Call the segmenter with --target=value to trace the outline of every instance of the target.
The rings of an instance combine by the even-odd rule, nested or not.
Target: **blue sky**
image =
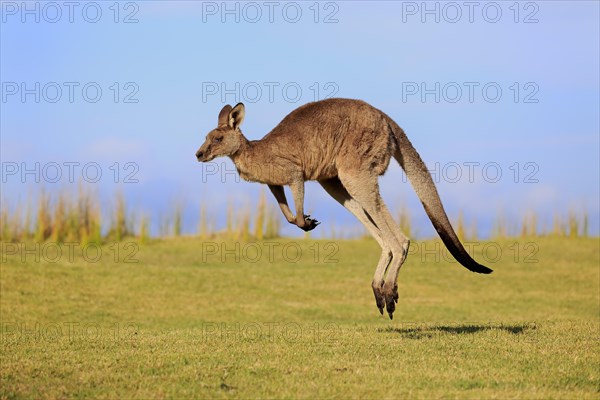
[[[78,3],[69,22],[69,8],[59,1],[60,16],[44,3],[27,3],[33,13],[27,14],[19,2],[2,2],[1,49],[1,154],[3,166],[2,199],[14,204],[32,198],[39,188],[77,187],[66,179],[67,163],[79,163],[74,172],[95,161],[103,177],[91,185],[107,204],[117,188],[125,193],[136,212],[150,214],[155,219],[170,213],[174,204],[184,207],[185,229],[191,233],[197,227],[199,203],[204,202],[220,226],[223,222],[227,200],[242,205],[253,202],[262,186],[240,181],[230,172],[222,179],[219,172],[234,170],[230,161],[225,159],[208,168],[195,162],[194,153],[214,124],[223,104],[244,101],[247,115],[242,128],[248,139],[258,139],[270,131],[286,114],[302,104],[331,95],[364,99],[388,114],[402,126],[424,160],[437,175],[440,194],[451,218],[463,209],[466,220],[477,219],[481,233],[488,232],[499,212],[517,219],[532,210],[548,222],[555,211],[589,212],[592,232],[598,234],[600,213],[599,40],[599,2],[587,1],[498,2],[478,2],[471,11],[462,3],[428,2],[426,7],[435,13],[424,13],[422,2],[273,2],[270,22],[268,5],[260,2],[223,2],[163,1],[120,2],[118,16],[112,2]],[[418,200],[395,164],[381,180],[382,193],[392,209],[405,201],[418,225],[419,235],[433,234]],[[359,224],[312,182],[307,185],[306,209],[323,222],[314,235],[330,233],[327,223],[351,229]],[[57,183],[45,181],[41,170],[39,184],[33,175],[7,174],[13,166],[34,168],[36,163],[49,174],[56,162],[64,175]],[[138,183],[122,182],[130,172]],[[22,98],[23,87],[33,92]],[[98,87],[103,94],[93,103]],[[285,233],[300,233],[287,226]],[[123,23],[128,16],[138,22]],[[115,184],[114,170],[121,171]],[[59,86],[63,95],[56,101]]]

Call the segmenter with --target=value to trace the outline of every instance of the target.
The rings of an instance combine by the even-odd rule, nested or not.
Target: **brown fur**
[[[423,204],[428,215],[446,246],[459,262],[473,272],[490,273],[489,269],[475,262],[464,249],[449,222],[432,179],[425,165],[401,128],[384,113],[362,101],[347,99],[329,99],[310,103],[295,109],[261,140],[248,141],[239,128],[244,118],[245,108],[241,102],[234,107],[227,105],[221,111],[218,118],[218,127],[208,134],[205,142],[196,153],[197,159],[204,162],[219,156],[230,156],[243,179],[267,184],[277,200],[286,219],[306,231],[314,229],[319,223],[303,213],[304,193],[304,181],[317,180],[328,193],[356,216],[380,244],[382,252],[372,284],[378,308],[382,314],[385,306],[391,319],[398,299],[397,286],[398,272],[406,257],[410,241],[401,233],[379,194],[378,177],[387,170],[391,157],[395,158],[405,171]],[[295,215],[290,210],[283,190],[283,186],[289,186],[294,197]]]

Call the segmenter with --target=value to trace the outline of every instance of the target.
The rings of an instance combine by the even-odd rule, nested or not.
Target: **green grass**
[[[76,254],[71,263],[65,253],[55,264],[22,252],[12,256],[3,243],[0,286],[2,331],[0,398],[329,398],[598,398],[600,394],[599,273],[599,239],[535,238],[502,241],[499,261],[487,264],[496,271],[490,276],[476,275],[455,264],[418,252],[410,256],[399,277],[400,300],[393,321],[378,314],[369,283],[379,254],[376,243],[370,240],[341,241],[279,240],[248,246],[241,244],[239,263],[232,253],[221,263],[221,253],[204,257],[200,239],[183,237],[140,244],[135,263],[124,263],[125,257],[136,248],[123,244],[103,246],[101,262],[89,263]],[[297,245],[302,250],[297,263],[289,261],[296,256]],[[525,247],[528,241],[537,246],[537,252]],[[412,247],[422,251],[424,242],[417,242]],[[235,249],[233,241],[226,248]]]

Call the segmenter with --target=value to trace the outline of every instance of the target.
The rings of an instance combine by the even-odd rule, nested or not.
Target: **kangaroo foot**
[[[315,219],[310,218],[310,215],[304,215],[304,222],[303,226],[299,226],[302,230],[307,231],[313,230],[317,226],[321,223]]]
[[[386,303],[384,295],[382,290],[384,282],[383,281],[379,282],[372,281],[372,287],[376,302],[376,304],[378,308],[380,313],[383,315],[383,310],[385,306]]]
[[[395,310],[395,305],[398,300],[398,291],[397,284],[392,285],[384,284],[383,287],[383,295],[385,299],[386,309],[388,313],[390,319],[393,319],[393,314]]]

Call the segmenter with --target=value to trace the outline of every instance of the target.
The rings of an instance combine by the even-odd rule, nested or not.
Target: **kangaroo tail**
[[[406,136],[404,132],[394,121],[390,119],[390,128],[394,134],[399,149],[395,152],[394,156],[404,170],[414,189],[422,203],[427,214],[443,242],[447,248],[457,261],[470,271],[479,273],[490,274],[492,270],[476,262],[463,247],[450,223],[439,196],[432,178],[425,164],[416,150]]]

